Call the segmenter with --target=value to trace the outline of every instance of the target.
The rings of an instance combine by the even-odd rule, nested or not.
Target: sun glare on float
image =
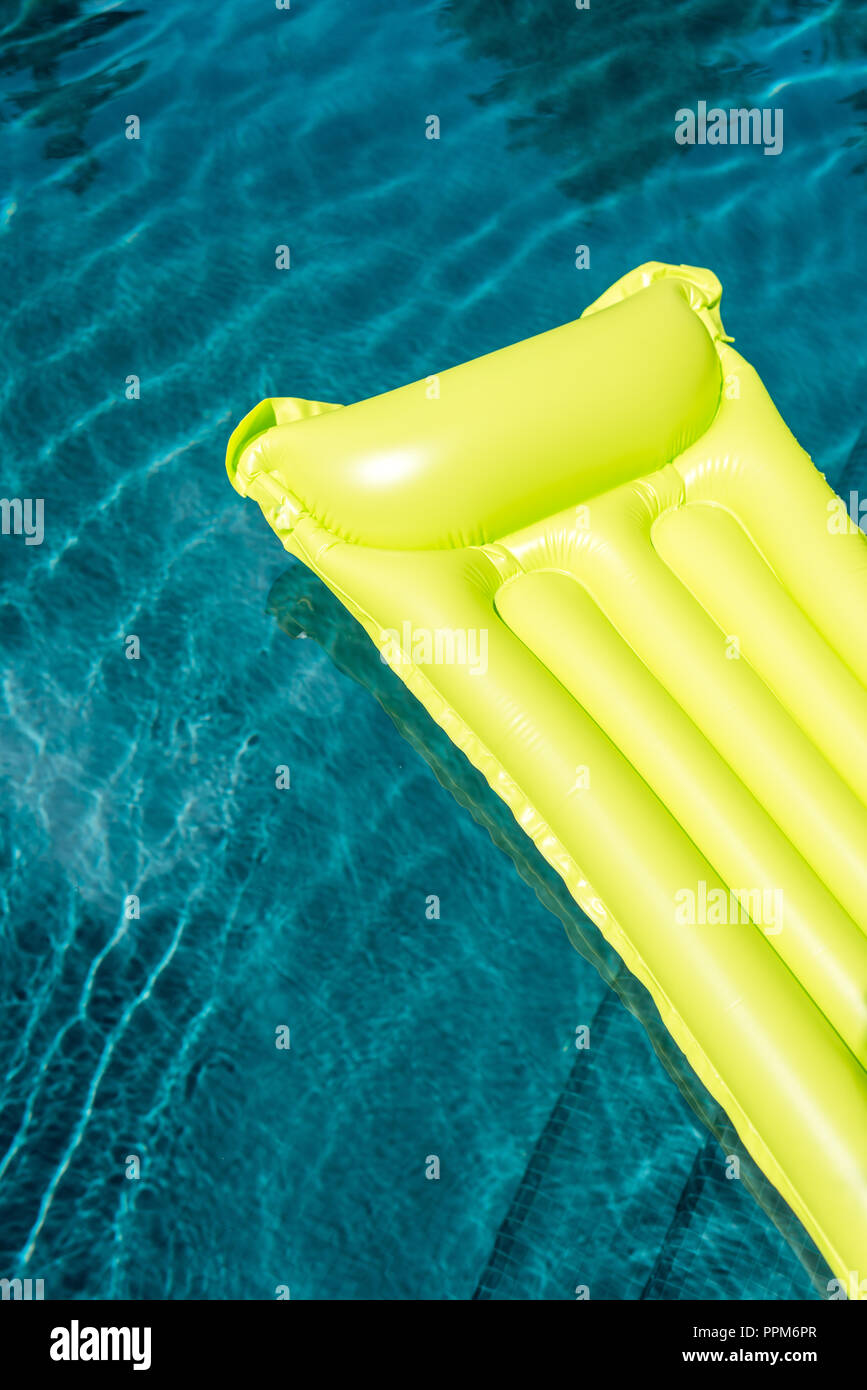
[[[368,486],[380,487],[408,480],[418,469],[418,458],[416,454],[408,451],[399,451],[387,454],[378,454],[363,461],[358,470],[359,481]]]

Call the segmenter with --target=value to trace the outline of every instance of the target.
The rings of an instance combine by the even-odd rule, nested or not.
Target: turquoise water
[[[619,991],[570,945],[561,924],[373,698],[361,665],[328,655],[345,634],[333,620],[293,642],[268,606],[288,562],[255,507],[239,503],[222,470],[227,432],[256,400],[275,393],[351,402],[568,320],[624,271],[649,258],[711,266],[724,282],[723,319],[803,444],[840,489],[867,489],[864,424],[865,7],[758,3],[745,16],[717,3],[560,9],[519,4],[274,8],[177,2],[156,7],[0,3],[0,293],[3,299],[3,496],[45,499],[44,543],[0,536],[2,1089],[0,1093],[0,1275],[44,1277],[47,1297],[271,1298],[282,1284],[297,1298],[571,1298],[585,1284],[593,1298],[817,1297],[828,1273],[765,1192],[726,1179],[724,1152],[661,1064],[625,982]],[[783,106],[785,150],[678,148],[673,111],[701,100]],[[595,1042],[582,1060],[572,1040],[586,1023]],[[291,271],[275,270],[275,247],[291,246]],[[441,897],[441,919],[425,919],[427,895]],[[141,139],[123,137],[127,116],[140,116]],[[441,139],[424,139],[428,115],[440,116]],[[440,1181],[424,1178],[429,1154],[441,1159]],[[590,269],[574,268],[579,244],[590,246]],[[274,1047],[278,1026],[291,1028],[289,1051]],[[141,1180],[124,1177],[130,1155],[141,1159]],[[291,788],[275,789],[279,765],[290,767]],[[124,398],[129,376],[140,378],[140,400]],[[140,917],[124,918],[127,895],[140,899]]]

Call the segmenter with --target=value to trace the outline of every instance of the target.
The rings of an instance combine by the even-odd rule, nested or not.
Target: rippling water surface
[[[45,498],[44,543],[0,537],[2,1036],[0,1108],[0,1274],[44,1277],[47,1297],[272,1298],[279,1284],[300,1298],[572,1298],[581,1283],[596,1297],[813,1297],[827,1273],[795,1231],[782,1234],[743,1183],[725,1181],[723,1152],[666,1072],[641,1026],[479,824],[461,807],[377,701],[362,669],[332,660],[335,628],[292,641],[267,604],[288,563],[256,507],[241,504],[226,482],[222,455],[231,425],[265,394],[351,402],[569,320],[621,273],[648,258],[711,266],[724,282],[723,319],[803,444],[840,489],[867,489],[864,419],[865,7],[851,4],[610,4],[584,12],[529,3],[332,6],[79,4],[0,4],[0,291],[3,321],[3,496]],[[677,148],[673,111],[702,99],[783,107],[785,150]],[[573,1037],[578,1023],[593,1026],[592,1062],[577,1073]],[[279,244],[291,246],[291,272],[274,270]],[[576,245],[591,246],[591,269],[575,270]],[[425,1180],[427,1155],[440,1155],[441,1181]],[[427,895],[441,897],[441,920],[425,919]],[[440,116],[440,141],[425,140],[427,115]],[[290,1027],[291,1049],[274,1047],[278,1026]],[[291,788],[274,787],[279,765],[290,767]]]

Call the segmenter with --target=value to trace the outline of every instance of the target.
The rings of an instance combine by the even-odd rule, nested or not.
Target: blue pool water
[[[2,496],[45,499],[44,543],[0,536],[0,648],[2,652],[0,1274],[44,1278],[46,1297],[271,1298],[285,1284],[294,1298],[573,1298],[580,1284],[595,1298],[820,1297],[828,1273],[767,1192],[725,1179],[725,1153],[655,1054],[637,1002],[573,949],[557,919],[372,695],[368,675],[330,650],[350,638],[326,624],[292,641],[268,604],[275,582],[298,583],[256,507],[241,504],[224,477],[223,454],[230,427],[266,394],[354,401],[569,320],[624,271],[649,258],[710,266],[724,283],[723,319],[797,436],[840,489],[867,490],[864,426],[865,6],[803,2],[734,6],[481,4],[256,6],[37,4],[0,3],[0,289],[3,323]],[[678,148],[673,111],[704,100],[783,107],[785,150]],[[578,1025],[591,1024],[592,1050],[580,1060],[573,1042]],[[291,246],[291,271],[274,269],[279,244]],[[440,116],[441,139],[424,139],[428,115]],[[575,269],[576,245],[590,246],[590,269]],[[427,895],[441,897],[440,920],[426,920]],[[124,138],[127,116],[140,117],[141,139]],[[439,1182],[424,1178],[430,1154],[442,1162]],[[274,787],[279,765],[290,767],[290,789]]]

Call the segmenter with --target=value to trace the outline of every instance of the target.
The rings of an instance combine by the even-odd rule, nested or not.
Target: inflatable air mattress
[[[706,1087],[723,1106],[751,1154],[792,1208],[850,1296],[867,1290],[867,537],[841,517],[842,505],[786,428],[753,369],[731,347],[719,315],[720,283],[708,270],[650,263],[622,278],[573,323],[380,396],[345,407],[280,397],[260,402],[230,437],[226,466],[235,489],[257,501],[280,540],[337,594],[416,697],[485,777],[653,999],[664,1023]]]

